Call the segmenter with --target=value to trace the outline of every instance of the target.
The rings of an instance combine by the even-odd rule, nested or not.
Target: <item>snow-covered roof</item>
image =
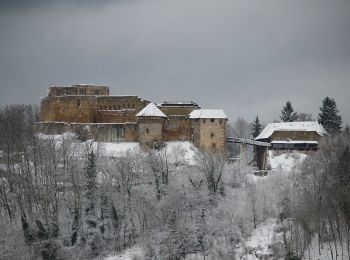
[[[159,109],[158,109],[154,103],[149,103],[146,107],[141,110],[136,116],[139,117],[162,117],[166,118],[167,116]]]
[[[194,110],[190,113],[189,118],[193,119],[204,118],[210,118],[210,119],[214,118],[223,119],[227,119],[227,117],[223,110],[219,109],[197,109],[199,110]]]
[[[255,139],[255,140],[266,139],[270,137],[275,131],[303,131],[310,132],[314,131],[318,133],[321,136],[328,135],[327,131],[325,130],[323,126],[316,121],[305,121],[303,122],[291,122],[275,123],[271,123],[266,126],[263,130]]]

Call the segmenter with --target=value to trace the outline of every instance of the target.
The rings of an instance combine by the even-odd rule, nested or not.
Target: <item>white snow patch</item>
[[[246,260],[250,260],[261,259],[261,258],[271,256],[273,253],[269,247],[271,245],[275,242],[276,236],[274,230],[277,224],[275,219],[269,219],[263,223],[259,224],[255,230],[252,233],[251,237],[246,241],[245,246],[248,252]]]
[[[174,163],[185,164],[194,165],[195,163],[195,157],[196,153],[198,150],[197,149],[191,142],[187,141],[174,141],[172,142],[166,142],[166,147],[165,145],[166,152],[169,156],[169,162]]]
[[[281,153],[278,151],[269,150],[271,151],[268,151],[268,161],[270,162],[271,168],[274,172],[281,169],[287,172],[291,172],[294,168],[301,164],[302,162],[308,155],[296,151],[290,152]]]
[[[143,252],[142,248],[138,246],[135,246],[131,248],[126,250],[123,252],[117,255],[112,256],[108,256],[105,260],[131,260],[136,256],[140,258],[141,259],[143,259]]]
[[[107,156],[119,156],[128,152],[136,152],[140,151],[140,148],[139,143],[135,142],[121,142],[117,143],[111,142],[99,142],[98,144],[101,148],[103,154]]]

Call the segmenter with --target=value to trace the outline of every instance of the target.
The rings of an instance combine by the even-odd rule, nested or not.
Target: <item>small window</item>
[[[207,123],[206,122],[206,119],[203,119],[203,124]]]
[[[216,147],[216,143],[212,143],[212,148],[215,149]]]
[[[135,104],[132,104],[132,108],[135,109]]]
[[[215,123],[215,119],[211,119],[212,124],[214,121]]]
[[[113,110],[117,110],[117,107],[115,106],[114,105]]]
[[[112,107],[110,105],[108,109],[111,110],[112,110]]]
[[[214,137],[214,133],[212,132],[211,131],[210,137],[213,138]]]
[[[81,103],[80,97],[78,100],[77,98],[77,107],[80,107]]]
[[[148,135],[149,133],[149,129],[147,127],[146,132]]]
[[[94,94],[97,95],[99,95],[99,91],[97,90],[95,90]]]
[[[121,110],[121,106],[119,104],[118,109],[119,110]]]
[[[85,95],[86,91],[85,93],[85,89],[79,89],[79,94],[81,95]]]
[[[222,126],[223,121],[221,118],[219,121],[220,126],[221,124]]]

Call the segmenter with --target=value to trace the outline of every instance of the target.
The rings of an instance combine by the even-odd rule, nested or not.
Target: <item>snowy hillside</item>
[[[268,162],[271,167],[272,172],[273,171],[280,171],[291,172],[294,168],[298,167],[308,155],[305,154],[300,152],[295,151],[291,152],[282,152],[270,150],[269,152],[268,150]]]

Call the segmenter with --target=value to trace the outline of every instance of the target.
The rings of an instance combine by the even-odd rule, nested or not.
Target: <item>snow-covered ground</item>
[[[124,251],[119,254],[111,256],[106,257],[104,260],[132,260],[136,258],[137,259],[143,259],[143,251],[141,247],[135,246],[131,248]]]
[[[73,140],[74,146],[79,148],[80,150],[84,150],[90,144],[104,156],[117,156],[124,155],[128,152],[134,153],[133,152],[137,153],[143,151],[140,147],[138,142],[95,142],[92,140],[88,140],[85,142],[81,142],[77,141],[75,135],[71,133],[65,133],[61,135],[46,135],[38,132],[37,136],[41,139],[55,142],[57,148],[60,147],[64,140]],[[174,141],[170,142],[165,142],[165,147],[163,148],[166,152],[168,160],[170,163],[194,165],[196,160],[194,160],[197,149],[191,142],[187,141]]]
[[[305,154],[297,151],[280,153],[282,152],[276,151],[271,150],[269,151],[268,152],[268,161],[270,164],[272,170],[274,171],[278,171],[282,170],[283,171],[290,172],[296,167],[302,163],[303,161],[308,155]]]

